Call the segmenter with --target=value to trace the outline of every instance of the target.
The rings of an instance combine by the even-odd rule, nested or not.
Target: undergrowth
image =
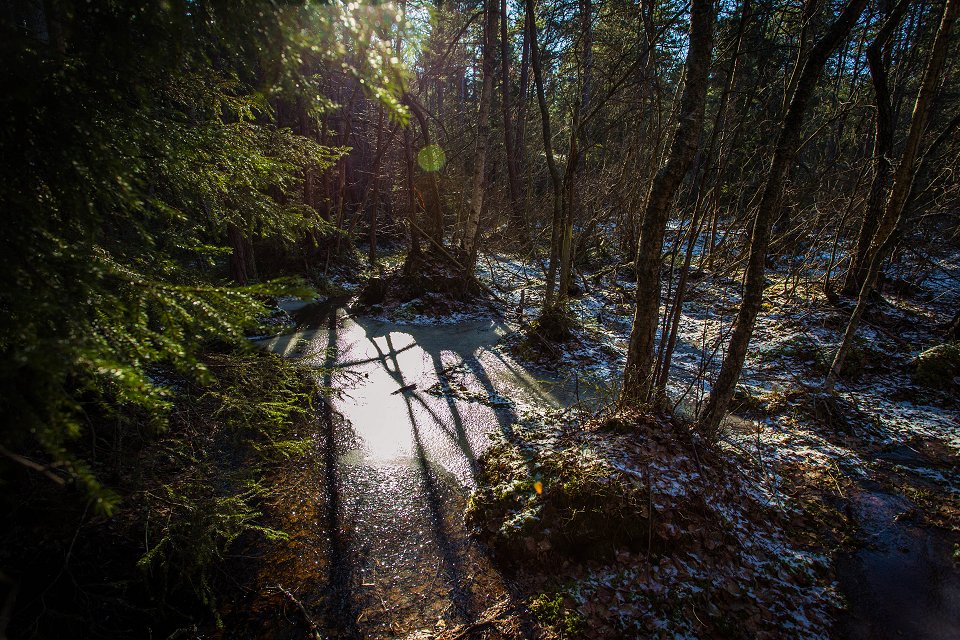
[[[114,515],[100,514],[90,508],[78,512],[76,491],[67,491],[27,476],[12,479],[19,491],[7,499],[19,518],[1,531],[0,567],[21,587],[10,630],[11,636],[54,636],[78,626],[108,637],[150,634],[161,637],[192,625],[218,624],[218,595],[232,587],[223,569],[233,546],[242,538],[260,537],[270,544],[284,541],[285,534],[265,526],[260,507],[272,494],[270,471],[286,461],[309,455],[313,442],[313,415],[321,394],[313,374],[275,356],[261,352],[209,353],[202,360],[211,374],[206,384],[184,378],[164,378],[172,403],[165,430],[158,432],[142,422],[146,417],[124,415],[121,428],[107,424],[92,425],[97,437],[91,457],[121,500]],[[31,532],[49,526],[51,514],[59,523],[55,533],[42,539],[31,538]],[[54,608],[37,601],[37,593],[59,603]],[[68,548],[66,563],[59,551]]]
[[[837,603],[825,581],[826,563],[783,537],[778,515],[741,475],[743,470],[719,451],[696,441],[687,424],[660,416],[630,411],[597,417],[575,428],[547,425],[517,426],[511,439],[497,443],[482,456],[477,488],[469,502],[466,518],[476,534],[529,594],[530,611],[564,637],[618,638],[627,637],[675,637],[670,629],[693,638],[762,638],[822,636]]]

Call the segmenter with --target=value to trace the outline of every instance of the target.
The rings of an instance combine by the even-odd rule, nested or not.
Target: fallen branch
[[[495,621],[505,615],[512,612],[518,608],[518,605],[508,606],[510,600],[504,599],[486,610],[482,618],[472,623],[453,628],[437,636],[435,640],[463,640],[473,633],[482,629],[489,627],[495,627]]]
[[[57,484],[63,486],[66,484],[65,480],[51,471],[52,467],[39,464],[23,456],[12,452],[0,445],[0,454],[21,465],[38,472],[44,475]]]
[[[311,632],[316,640],[322,640],[318,625],[314,621],[301,601],[294,596],[290,591],[280,585],[276,585],[276,589],[285,595],[287,599],[291,601],[300,611]]]

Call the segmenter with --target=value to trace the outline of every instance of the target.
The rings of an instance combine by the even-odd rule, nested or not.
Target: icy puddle
[[[492,348],[508,329],[494,320],[477,320],[445,325],[400,325],[349,314],[331,303],[304,307],[294,314],[300,327],[296,332],[260,342],[262,346],[290,358],[303,359],[320,369],[322,383],[337,391],[332,398],[333,411],[312,489],[317,495],[294,507],[293,528],[303,527],[303,532],[294,536],[286,557],[278,560],[277,574],[299,582],[292,587],[324,633],[342,637],[394,637],[466,623],[509,597],[503,580],[469,539],[461,516],[474,479],[476,460],[491,443],[491,435],[511,427],[517,407],[551,409],[570,399],[571,395]],[[284,624],[259,629],[277,637]]]

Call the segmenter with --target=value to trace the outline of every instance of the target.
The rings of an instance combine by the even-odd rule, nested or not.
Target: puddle
[[[291,334],[260,341],[262,347],[291,358],[302,359],[320,369],[322,383],[338,391],[331,402],[335,414],[327,426],[313,495],[307,496],[290,525],[300,532],[276,564],[275,574],[261,581],[288,580],[325,633],[341,637],[398,637],[416,630],[465,623],[508,596],[508,587],[467,535],[462,516],[478,458],[491,443],[491,434],[508,429],[515,419],[514,407],[556,408],[575,399],[568,388],[543,372],[532,372],[493,348],[508,329],[495,320],[474,320],[452,325],[400,325],[348,314],[339,301],[294,309],[299,328]],[[283,624],[258,628],[277,637],[284,635]]]
[[[399,325],[361,316],[351,316],[335,302],[301,308],[293,314],[300,328],[296,332],[260,342],[262,347],[288,357],[302,359],[320,368],[335,367],[327,383],[340,392],[332,404],[351,425],[357,447],[351,454],[353,461],[375,466],[393,465],[410,466],[423,459],[444,469],[465,486],[473,486],[472,474],[476,459],[490,443],[489,433],[508,428],[515,419],[512,406],[554,408],[574,399],[564,385],[546,372],[531,372],[504,354],[491,350],[508,329],[496,320],[476,320],[444,325]]]
[[[915,526],[899,514],[907,514],[915,506],[908,499],[884,491],[872,483],[864,483],[863,490],[851,497],[853,512],[866,537],[865,547],[838,558],[836,566],[840,587],[850,607],[838,625],[839,637],[852,640],[908,638],[914,640],[960,638],[960,574],[952,558],[953,546],[946,536],[935,530]]]

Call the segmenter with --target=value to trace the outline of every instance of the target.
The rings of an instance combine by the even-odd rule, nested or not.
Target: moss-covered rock
[[[646,542],[648,528],[643,514],[647,503],[647,489],[641,480],[617,468],[607,459],[588,448],[569,446],[534,448],[502,441],[489,450],[483,458],[477,491],[471,497],[467,512],[468,521],[506,564],[543,560],[560,555],[584,559],[601,557],[617,547],[636,547]]]
[[[914,378],[917,383],[929,387],[939,389],[947,389],[957,386],[957,379],[960,375],[960,341],[952,341],[931,348],[924,351],[917,357]]]

